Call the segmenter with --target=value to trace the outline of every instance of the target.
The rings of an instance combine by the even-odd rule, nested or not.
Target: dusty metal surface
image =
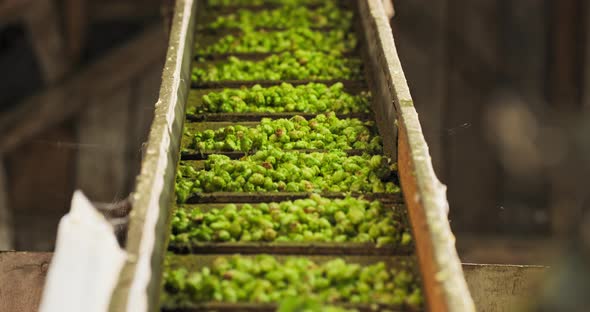
[[[523,299],[528,298],[535,293],[550,268],[543,266],[515,265],[473,264],[463,264],[463,268],[465,277],[478,311],[483,312],[506,312],[523,310],[526,303]]]

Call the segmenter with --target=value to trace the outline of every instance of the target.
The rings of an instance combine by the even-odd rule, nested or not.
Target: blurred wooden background
[[[0,58],[6,66],[0,83],[3,87],[12,84],[19,87],[3,89],[4,102],[0,102],[0,232],[0,250],[53,251],[58,220],[69,210],[70,200],[74,189],[82,189],[93,201],[109,203],[126,198],[134,185],[134,178],[139,171],[142,144],[146,139],[158,93],[167,43],[166,32],[160,17],[161,1],[30,0],[26,1],[5,1],[0,6],[0,14],[11,18],[2,20]],[[22,65],[17,60],[25,58],[29,63]]]
[[[496,247],[512,240],[530,241],[531,247],[546,243],[546,239],[567,232],[570,205],[559,203],[565,189],[553,180],[559,174],[560,166],[532,166],[537,161],[551,161],[554,154],[527,154],[527,144],[539,144],[530,150],[554,152],[551,147],[543,146],[544,134],[553,134],[542,122],[531,125],[535,142],[515,141],[528,134],[526,126],[538,117],[549,123],[558,123],[557,116],[567,115],[573,122],[588,106],[584,86],[588,83],[587,56],[588,2],[580,0],[549,1],[495,0],[453,1],[448,0],[400,0],[396,3],[396,15],[393,20],[394,35],[400,56],[432,154],[437,174],[448,187],[451,226],[458,235],[459,247],[472,241],[474,236],[492,238]],[[506,141],[515,143],[507,148]]]

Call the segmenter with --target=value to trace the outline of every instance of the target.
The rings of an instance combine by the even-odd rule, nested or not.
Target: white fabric
[[[395,15],[393,0],[383,0],[383,5],[385,12],[386,16],[390,19]]]
[[[126,258],[125,252],[120,248],[113,231],[112,227],[80,191],[76,191],[73,196],[70,212],[62,218],[59,225],[55,252],[48,273],[40,307],[40,312],[107,312],[113,290],[116,285],[121,270]]]

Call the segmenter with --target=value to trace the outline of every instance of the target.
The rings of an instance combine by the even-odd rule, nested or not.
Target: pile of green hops
[[[403,217],[396,211],[383,207],[379,201],[371,201],[350,197],[343,199],[329,199],[313,193],[310,198],[291,201],[264,203],[256,205],[245,204],[239,208],[234,204],[229,204],[220,209],[214,208],[205,213],[197,208],[189,210],[181,207],[175,211],[171,222],[172,230],[170,241],[173,245],[185,245],[190,243],[213,242],[343,242],[372,243],[380,246],[409,246],[412,239],[408,228],[402,223]]]
[[[239,9],[234,13],[219,16],[213,21],[205,26],[206,29],[217,30],[231,28],[237,28],[242,30],[262,28],[279,29],[286,29],[291,28],[293,24],[299,27],[329,27],[335,29],[350,30],[352,24],[353,14],[350,10],[346,10],[333,3],[328,2],[317,8],[311,9],[304,6],[286,6],[273,9],[255,10]]]
[[[324,304],[316,299],[311,298],[299,297],[290,297],[284,299],[280,302],[276,312],[359,312],[355,309],[347,309],[334,305]]]
[[[277,119],[263,118],[258,126],[248,127],[240,125],[230,126],[216,130],[210,130],[200,131],[194,134],[184,133],[193,139],[189,148],[199,151],[242,151],[246,152],[274,148],[289,150],[315,149],[338,150],[360,149],[369,152],[382,152],[382,142],[380,136],[374,135],[375,131],[373,121],[365,122],[355,119],[338,119],[334,113],[320,114],[315,118],[308,120],[300,116],[295,116],[289,119]]]
[[[182,204],[192,195],[197,193],[224,192],[274,192],[278,191],[289,192],[352,192],[399,193],[400,189],[392,180],[392,171],[398,169],[394,164],[390,164],[390,160],[380,155],[374,155],[348,156],[345,152],[335,151],[324,153],[303,153],[273,149],[257,151],[254,155],[246,156],[239,160],[233,160],[224,155],[210,155],[205,164],[205,169],[198,170],[186,162],[181,162],[177,171],[176,186],[177,201]]]
[[[406,305],[417,309],[421,308],[423,301],[418,279],[409,269],[390,269],[382,262],[366,266],[347,262],[339,257],[324,263],[316,263],[309,259],[301,257],[289,257],[282,263],[272,256],[262,255],[247,257],[237,256],[216,258],[210,267],[204,267],[199,271],[190,271],[183,267],[177,268],[166,267],[164,275],[164,305],[179,306],[195,303],[215,301],[222,302],[240,302],[269,303],[278,302],[285,298],[298,297],[313,298],[326,303],[373,303],[399,306]]]
[[[286,83],[279,85],[264,88],[257,84],[250,88],[234,89],[225,89],[221,91],[208,93],[202,97],[203,104],[188,113],[235,113],[258,112],[278,113],[284,112],[319,113],[327,111],[332,111],[338,113],[369,113],[370,94],[366,91],[356,95],[345,92],[343,84],[339,82],[330,86],[320,83],[312,83],[296,86]]]
[[[328,2],[333,5],[338,4],[339,0],[208,0],[208,5],[212,7],[221,7],[244,6],[261,6],[270,4],[271,5],[283,5],[287,6],[302,5],[317,5]]]
[[[225,81],[274,80],[327,80],[340,79],[357,80],[362,78],[362,61],[358,58],[344,58],[341,53],[336,52],[324,53],[326,52],[297,50],[269,56],[262,60],[257,61],[249,60],[244,60],[234,56],[229,57],[227,61],[216,63],[197,63],[192,72],[192,80],[196,82]]]
[[[247,30],[239,35],[235,35],[231,34],[224,36],[214,43],[205,47],[197,47],[197,54],[216,54],[239,53],[262,53],[279,52],[297,50],[315,50],[327,52],[334,51],[345,53],[353,50],[356,46],[358,41],[354,33],[348,33],[342,30],[320,31],[315,31],[311,29],[298,27],[280,31],[267,31],[261,30],[255,31]]]

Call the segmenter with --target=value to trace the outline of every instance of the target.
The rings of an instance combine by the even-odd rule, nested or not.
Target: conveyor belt
[[[191,242],[182,244],[172,241],[167,249],[176,254],[240,254],[244,255],[265,254],[304,256],[312,256],[323,255],[329,258],[358,255],[357,263],[363,264],[371,262],[375,255],[380,255],[391,264],[398,263],[396,256],[413,255],[413,247],[405,245],[377,246],[373,243],[323,242],[319,241],[309,242]],[[302,114],[295,111],[279,113],[254,113],[236,114],[211,113],[205,118],[199,118],[192,113],[188,116],[184,126],[184,136],[181,147],[181,163],[197,169],[202,169],[207,158],[212,155],[227,155],[236,160],[247,155],[248,151],[209,150],[201,151],[192,146],[194,133],[202,132],[208,129],[217,130],[240,125],[254,128],[258,123],[247,122],[243,120],[260,120],[267,117],[276,120],[280,118],[288,119]],[[262,192],[255,193],[229,192],[222,193],[216,191],[212,193],[198,193],[188,199],[187,203],[199,202],[199,205],[179,205],[176,209],[208,211],[224,207],[213,203],[251,203],[278,202],[300,198],[309,198],[309,193],[294,194],[288,191],[282,194]],[[192,87],[196,88],[189,100],[188,106],[196,111],[203,110],[202,97],[225,88],[244,88],[255,85],[271,86],[286,82],[281,80],[267,81],[217,81],[208,83],[193,79]],[[234,303],[233,302],[198,302],[182,303],[175,309],[210,310],[233,311],[250,310],[269,310],[263,305],[258,305],[247,302]],[[258,61],[277,53],[245,53],[200,55],[195,60],[194,67],[205,67],[211,63],[221,62],[233,56],[241,59]],[[367,91],[364,79],[349,81],[338,79],[323,81],[303,80],[289,81],[295,85],[304,85],[310,82],[322,82],[329,86],[338,83],[346,84],[348,90]],[[198,30],[196,36],[197,55],[199,49],[215,43],[227,33],[199,35],[203,32]],[[381,194],[354,192],[356,196],[366,196],[375,198],[384,203],[393,201],[399,202],[399,194]],[[345,301],[337,301],[332,304],[346,304],[347,308],[368,310],[371,304],[380,304],[376,300],[363,304],[351,304]],[[406,230],[398,228],[399,232],[405,231],[409,232],[404,204],[397,204],[386,208],[398,211],[404,216],[401,224],[405,224]],[[202,270],[201,258],[210,256],[195,256],[188,258],[195,272]],[[350,155],[372,154],[374,151],[349,149],[345,150]],[[206,18],[200,18],[196,29],[204,29],[210,20]],[[341,58],[360,58],[358,51],[344,53]],[[328,110],[304,115],[308,121],[319,115],[332,110]],[[233,14],[228,10],[204,10],[209,17],[213,11],[222,14]],[[344,197],[345,193],[332,193],[322,192],[325,197]],[[327,152],[327,150],[302,150],[292,150],[293,153]],[[365,120],[372,120],[372,114],[357,114],[353,118],[358,116]],[[167,310],[175,311],[174,305],[168,306],[169,302],[163,302]],[[404,303],[400,305],[390,305],[390,309],[403,309]],[[378,135],[378,131],[374,127],[372,135]],[[219,122],[199,121],[197,120],[214,120]],[[414,262],[410,258],[403,261]],[[233,35],[240,38],[239,32]],[[200,262],[200,267],[193,265]],[[174,266],[167,266],[169,271]],[[329,28],[321,31],[329,32]],[[241,9],[236,7],[234,12]]]
[[[145,160],[137,189],[134,211],[137,216],[131,221],[128,251],[139,255],[140,261],[128,265],[126,273],[133,279],[130,289],[122,282],[120,299],[128,307],[143,305],[154,311],[160,303],[165,311],[273,311],[282,300],[237,299],[230,295],[203,299],[200,293],[169,285],[176,282],[169,274],[179,274],[178,267],[188,270],[189,276],[211,266],[215,259],[224,259],[234,254],[242,254],[244,259],[258,255],[275,255],[281,262],[287,257],[318,258],[320,263],[336,259],[342,259],[363,268],[382,260],[393,276],[389,288],[396,300],[384,295],[383,285],[368,290],[369,300],[363,299],[354,291],[346,296],[320,297],[311,290],[312,299],[354,310],[396,310],[471,311],[473,306],[465,286],[455,252],[447,246],[448,237],[438,237],[450,232],[441,210],[427,217],[423,209],[439,205],[431,200],[438,191],[437,178],[427,181],[432,169],[428,158],[427,171],[414,174],[408,170],[422,170],[422,164],[408,158],[419,154],[408,156],[407,140],[409,135],[403,123],[400,141],[406,139],[398,152],[396,113],[405,103],[394,83],[402,83],[406,89],[405,81],[392,81],[392,68],[380,68],[380,62],[389,62],[379,25],[373,11],[381,8],[378,0],[340,1],[339,10],[354,12],[353,22],[348,31],[355,33],[360,43],[356,48],[338,56],[346,65],[349,58],[362,60],[363,76],[354,78],[250,80],[202,80],[202,74],[193,74],[188,88],[184,87],[188,67],[206,69],[236,57],[257,62],[284,52],[203,54],[198,51],[229,33],[239,38],[241,32],[230,29],[212,30],[207,27],[217,16],[232,13],[246,8],[258,13],[282,8],[280,4],[236,6],[219,8],[203,2],[179,1],[172,37],[173,47],[164,74],[175,73],[171,83],[162,87],[161,100],[173,106],[159,108],[150,139],[155,158]],[[181,197],[178,184],[175,198],[171,189],[178,160],[178,172],[190,169],[192,176],[175,177],[177,182],[188,181],[192,183],[208,170],[207,161],[214,155],[225,155],[234,162],[250,160],[257,150],[207,149],[202,151],[194,145],[194,134],[206,130],[216,130],[238,125],[254,128],[265,118],[275,120],[301,116],[309,120],[325,112],[286,111],[278,112],[211,112],[203,108],[202,97],[229,88],[248,90],[255,85],[266,87],[286,82],[298,87],[313,82],[328,85],[342,83],[346,92],[352,95],[368,91],[372,92],[370,112],[335,112],[339,119],[351,118],[362,122],[373,121],[372,135],[380,135],[383,139],[383,151],[366,150],[355,148],[340,149],[347,157],[370,158],[383,152],[392,173],[379,175],[382,185],[393,183],[404,188],[405,197],[394,188],[376,186],[359,191],[348,186],[339,191],[307,181],[311,192],[292,189],[237,191],[191,185]],[[373,201],[392,213],[395,231],[385,245],[370,239],[356,242],[353,234],[349,241],[338,242],[319,239],[274,242],[272,236],[263,240],[246,241],[221,239],[220,230],[214,230],[212,241],[196,239],[166,222],[179,211],[192,216],[193,210],[198,211],[199,221],[192,222],[188,230],[197,229],[203,214],[221,209],[228,204],[236,204],[237,212],[245,205],[308,199],[313,192],[327,199],[350,198]],[[418,285],[426,295],[424,304],[412,286],[403,290],[392,283],[399,267],[411,273],[411,280],[425,280]],[[287,153],[314,155],[335,152],[324,149],[306,149],[292,150],[288,148]],[[442,272],[440,255],[446,257],[446,275],[434,277],[435,271]],[[311,27],[326,33],[332,29],[328,23]],[[431,233],[433,222],[440,222],[439,233]],[[157,128],[162,126],[171,130],[158,137]],[[414,233],[411,244],[401,233]],[[231,277],[222,274],[223,283],[231,283]],[[144,298],[141,284],[147,282],[147,294]],[[310,4],[309,11],[320,9],[322,5]],[[262,27],[267,31],[278,31],[277,26]],[[432,183],[436,187],[426,190],[421,188]],[[144,234],[155,229],[155,238]],[[164,271],[166,275],[164,283],[160,276]],[[163,301],[159,303],[159,293],[163,294]],[[296,293],[295,297],[304,297],[304,293]],[[150,271],[147,280],[141,276]],[[281,231],[276,223],[273,229]],[[158,126],[158,114],[162,123]]]

